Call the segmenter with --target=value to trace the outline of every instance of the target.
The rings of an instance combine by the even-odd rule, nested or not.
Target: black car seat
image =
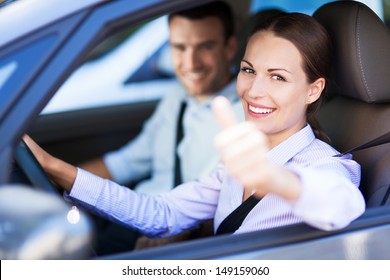
[[[334,53],[332,71],[329,84],[327,89],[328,99],[322,107],[318,114],[318,120],[331,139],[333,145],[341,152],[369,141],[390,131],[390,32],[380,18],[368,7],[361,3],[353,1],[336,1],[320,7],[313,15],[328,31],[333,41]],[[352,153],[355,159],[361,164],[362,172],[361,189],[366,200],[367,207],[373,207],[390,204],[390,143]]]

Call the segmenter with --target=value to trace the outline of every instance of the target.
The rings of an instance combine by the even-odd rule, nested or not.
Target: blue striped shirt
[[[252,210],[245,219],[236,233],[241,233],[303,222],[323,230],[331,230],[344,227],[364,212],[365,206],[363,197],[358,188],[360,181],[360,165],[351,159],[350,155],[339,157],[332,157],[338,152],[327,144],[315,138],[312,128],[308,125],[275,148],[269,151],[269,158],[277,164],[282,165],[294,172],[300,177],[302,184],[302,191],[298,200],[291,202],[271,193],[266,195]],[[241,204],[244,191],[243,187],[230,176],[221,164],[210,175],[184,184],[167,193],[156,196],[151,196],[133,191],[79,169],[74,185],[68,197],[92,211],[106,217],[142,231],[145,235],[165,237],[176,234],[184,230],[195,226],[202,221],[214,218],[215,231],[223,220],[237,207]]]

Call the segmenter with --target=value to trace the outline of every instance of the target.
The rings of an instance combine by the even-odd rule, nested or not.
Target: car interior
[[[332,141],[332,145],[342,153],[385,134],[390,131],[390,91],[390,80],[386,75],[390,69],[390,34],[388,29],[380,18],[368,7],[364,4],[352,1],[336,1],[320,7],[313,15],[328,30],[333,42],[334,61],[330,82],[327,87],[327,98],[317,114],[319,122]],[[28,133],[50,153],[71,163],[76,164],[117,148],[124,144],[138,134],[144,121],[151,115],[158,101],[149,101],[142,103],[117,105],[111,107],[59,113],[40,116]],[[390,173],[386,170],[390,163],[390,145],[386,143],[381,145],[353,152],[354,159],[361,164],[362,172],[361,188],[369,209],[390,204]],[[151,253],[147,252],[143,255],[134,253],[133,258],[149,258]],[[255,22],[252,17],[249,24]],[[122,255],[117,258],[129,258]],[[222,242],[225,237],[218,237]],[[26,156],[23,150],[21,157]],[[33,161],[30,166],[37,165]],[[176,258],[171,254],[171,258]]]
[[[331,76],[331,83],[328,89],[328,99],[318,114],[319,121],[332,140],[334,145],[340,152],[344,152],[383,135],[390,131],[390,90],[390,81],[384,73],[388,73],[390,65],[390,34],[388,29],[377,15],[363,3],[349,1],[328,3],[314,12],[314,17],[324,25],[332,38],[334,50],[334,63]],[[387,169],[390,165],[390,144],[384,144],[379,146],[354,152],[353,156],[361,165],[362,173],[361,186],[368,208],[390,204],[390,173]]]
[[[389,81],[383,73],[387,73],[390,64],[388,52],[390,45],[390,35],[388,29],[377,15],[364,4],[350,1],[328,3],[320,8],[312,15],[323,24],[328,31],[332,39],[334,47],[334,61],[330,82],[327,89],[327,98],[317,115],[319,122],[332,140],[332,144],[341,152],[357,147],[389,132],[390,128],[388,120],[390,116],[390,104]],[[368,209],[389,204],[390,183],[390,174],[386,170],[390,163],[389,158],[390,145],[387,143],[353,152],[353,157],[361,164],[362,174],[361,189],[364,195]],[[174,258],[177,250],[185,249],[191,245],[182,245],[182,247],[160,249],[159,257],[167,254]],[[132,256],[126,254],[109,257],[110,258],[133,258],[151,257],[151,253],[146,252],[136,254]],[[267,232],[262,236],[258,234],[259,244],[267,244]],[[272,231],[273,236],[281,233],[278,231]],[[248,237],[248,239],[254,238],[254,234]],[[240,242],[238,238],[234,242]],[[198,254],[200,258],[205,257]],[[284,235],[284,240],[288,239]]]

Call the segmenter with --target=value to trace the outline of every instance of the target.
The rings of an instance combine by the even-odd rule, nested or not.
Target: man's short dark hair
[[[217,1],[199,6],[185,10],[178,11],[170,14],[168,20],[170,23],[174,16],[180,16],[186,18],[190,20],[196,20],[203,19],[207,17],[216,17],[221,20],[224,30],[224,36],[226,42],[234,33],[234,19],[233,14],[229,5],[222,1]]]

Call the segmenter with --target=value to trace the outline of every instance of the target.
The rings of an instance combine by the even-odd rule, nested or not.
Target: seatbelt
[[[235,232],[241,225],[243,221],[249,213],[257,204],[261,199],[255,198],[253,194],[239,206],[230,214],[225,218],[219,226],[216,232],[216,235]],[[350,149],[343,153],[335,155],[335,157],[340,157],[346,154],[355,152],[361,150],[388,143],[390,142],[390,132],[387,133],[372,140],[368,142]]]
[[[390,132],[387,132],[387,133],[361,145],[354,147],[350,149],[345,152],[335,155],[335,157],[340,157],[346,154],[352,153],[357,151],[373,147],[388,143],[390,142]]]
[[[184,136],[184,131],[183,118],[186,107],[186,103],[184,100],[181,105],[178,117],[177,123],[176,136],[176,140],[174,150],[175,155],[174,178],[174,183],[173,187],[175,187],[181,184],[182,182],[182,176],[180,158],[178,152],[178,146],[180,142]]]
[[[252,195],[248,198],[239,206],[231,213],[225,218],[219,226],[216,232],[216,235],[231,233],[235,232],[241,225],[243,221],[251,210],[254,208],[261,199],[257,198],[253,195]]]

